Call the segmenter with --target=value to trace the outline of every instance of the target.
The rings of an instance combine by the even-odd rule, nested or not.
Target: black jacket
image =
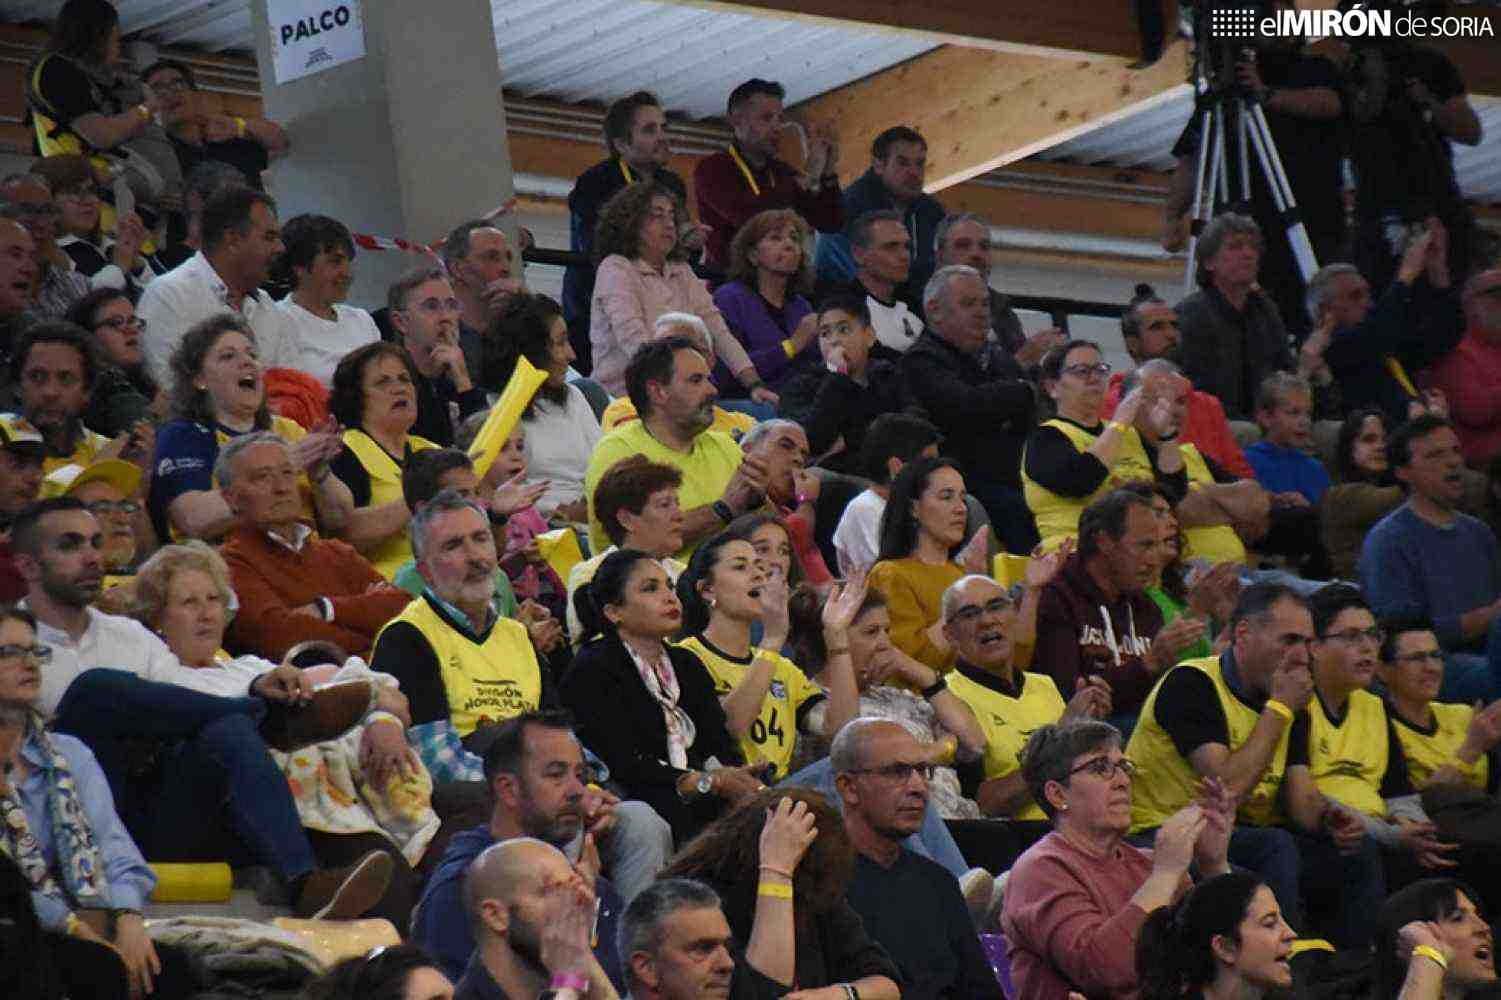
[[[1036,402],[1034,391],[1019,365],[1002,351],[987,348],[985,368],[977,356],[964,354],[930,330],[925,331],[901,359],[900,368],[910,396],[944,434],[943,453],[955,459],[966,478],[1000,483],[1019,489],[1022,450],[1035,418]]]
[[[781,393],[779,415],[796,421],[804,427],[809,443],[810,457],[822,456],[842,436],[845,447],[835,455],[818,463],[821,467],[849,475],[868,476],[862,453],[866,431],[873,420],[882,414],[900,412],[908,408],[910,402],[905,384],[896,366],[890,362],[873,360],[867,370],[867,385],[862,387],[848,376],[830,372],[823,368],[800,375],[786,384]]]
[[[1197,389],[1218,397],[1229,420],[1252,420],[1256,393],[1265,377],[1277,370],[1292,371],[1295,365],[1286,330],[1276,305],[1267,295],[1255,290],[1249,295],[1244,312],[1238,311],[1216,288],[1204,287],[1185,298],[1177,306],[1182,332],[1180,358],[1183,371]]]
[[[1394,280],[1378,299],[1363,322],[1335,330],[1324,358],[1340,385],[1347,411],[1369,407],[1381,408],[1392,427],[1407,421],[1407,406],[1412,398],[1386,367],[1385,359],[1390,356],[1400,361],[1412,382],[1416,382],[1420,370],[1457,347],[1465,331],[1465,319],[1458,294],[1452,289],[1435,290],[1421,277],[1413,287]]]

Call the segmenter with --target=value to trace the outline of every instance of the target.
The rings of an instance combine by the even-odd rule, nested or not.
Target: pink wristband
[[[568,973],[560,973],[551,977],[549,989],[571,989],[580,994],[586,993],[590,985],[589,980],[586,976]]]

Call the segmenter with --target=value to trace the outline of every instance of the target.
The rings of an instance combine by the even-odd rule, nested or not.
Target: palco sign
[[[278,85],[365,57],[365,45],[359,0],[266,0],[275,81]]]

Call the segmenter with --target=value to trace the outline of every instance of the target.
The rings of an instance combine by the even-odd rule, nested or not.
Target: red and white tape
[[[364,250],[381,251],[398,251],[431,255],[436,256],[441,252],[442,240],[427,245],[398,237],[378,236],[360,233],[353,233],[352,238],[355,245]],[[479,218],[487,221],[492,221],[513,211],[518,200],[515,196]]]

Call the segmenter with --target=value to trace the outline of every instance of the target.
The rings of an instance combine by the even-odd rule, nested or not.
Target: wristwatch
[[[728,524],[732,522],[735,518],[735,514],[733,510],[725,500],[722,499],[714,501],[711,505],[711,510],[723,523]]]
[[[706,797],[712,794],[714,789],[712,773],[705,771],[701,773],[695,785],[695,790],[699,797]]]

